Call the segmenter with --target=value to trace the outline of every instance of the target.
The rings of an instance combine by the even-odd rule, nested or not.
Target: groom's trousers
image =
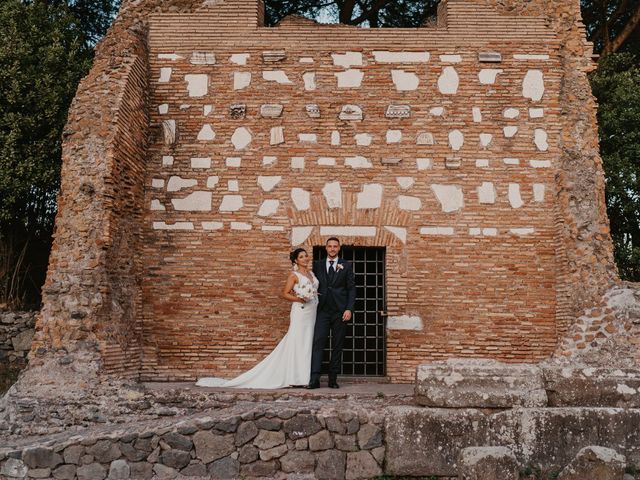
[[[335,380],[340,372],[342,352],[346,333],[346,323],[342,318],[343,312],[329,306],[325,306],[317,311],[314,333],[311,368],[311,381],[314,382],[320,379],[323,353],[330,331],[332,335],[332,348],[329,369],[329,378]]]

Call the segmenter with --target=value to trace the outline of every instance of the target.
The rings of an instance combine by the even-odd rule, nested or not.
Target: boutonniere
[[[343,269],[344,268],[343,264],[339,264],[339,262],[336,266],[336,271],[339,271]]]

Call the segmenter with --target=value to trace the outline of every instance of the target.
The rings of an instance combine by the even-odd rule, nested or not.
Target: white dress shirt
[[[327,256],[326,259],[326,271],[328,274],[331,264],[329,263],[331,259]],[[333,266],[334,267],[334,271],[337,272],[337,266],[339,257],[335,257]]]

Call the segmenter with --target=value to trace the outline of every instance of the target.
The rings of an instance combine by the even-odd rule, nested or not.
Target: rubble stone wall
[[[0,363],[5,367],[23,369],[27,364],[27,355],[31,348],[31,344],[34,333],[35,321],[36,312],[6,312],[0,311]]]
[[[42,366],[61,352],[88,351],[92,369],[156,380],[191,379],[207,373],[228,376],[246,369],[270,351],[287,329],[288,308],[277,296],[287,272],[287,251],[295,245],[322,245],[329,235],[339,235],[346,244],[387,247],[387,374],[394,381],[410,381],[418,363],[455,356],[491,357],[514,362],[539,361],[550,356],[577,316],[595,305],[616,277],[606,216],[602,168],[598,153],[595,107],[586,76],[592,65],[577,1],[449,0],[441,3],[437,28],[371,30],[287,20],[275,28],[262,27],[262,4],[254,0],[124,2],[119,17],[97,50],[95,66],[78,90],[65,133],[62,181],[55,239],[32,356]]]

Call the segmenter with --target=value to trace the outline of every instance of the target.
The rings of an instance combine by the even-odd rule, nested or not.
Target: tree
[[[589,38],[594,44],[595,50],[605,56],[625,48],[632,48],[637,49],[640,42],[640,0],[581,0],[582,14]]]
[[[275,25],[283,18],[292,14],[301,15],[312,19],[325,18],[336,23],[374,27],[419,27],[429,18],[435,16],[438,0],[417,1],[413,0],[299,0],[271,0],[266,2],[266,25]]]
[[[640,281],[640,69],[636,57],[629,53],[620,53],[607,55],[599,61],[598,68],[590,77],[593,92],[599,102],[598,117],[600,146],[606,177],[606,198],[616,261],[621,277],[627,280]]]

